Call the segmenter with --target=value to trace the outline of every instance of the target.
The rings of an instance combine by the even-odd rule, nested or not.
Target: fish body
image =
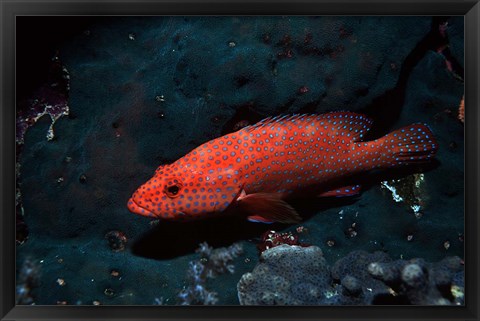
[[[373,141],[361,141],[373,122],[367,116],[351,112],[333,112],[319,115],[297,115],[268,118],[253,125],[204,143],[170,165],[161,165],[152,178],[139,188],[128,202],[128,207],[133,213],[166,219],[181,219],[206,217],[214,213],[221,213],[234,204],[242,208],[250,220],[265,222],[298,222],[300,218],[294,209],[283,200],[291,196],[311,194],[321,196],[338,196],[353,195],[359,192],[361,186],[341,186],[340,182],[348,177],[375,169],[383,169],[427,161],[435,155],[437,147],[433,134],[425,124],[414,124],[397,130]]]

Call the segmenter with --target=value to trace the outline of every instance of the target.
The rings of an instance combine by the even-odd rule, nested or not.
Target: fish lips
[[[144,216],[151,217],[155,217],[158,215],[156,215],[152,212],[140,206],[131,198],[128,201],[127,206],[129,210],[133,213],[138,214]]]

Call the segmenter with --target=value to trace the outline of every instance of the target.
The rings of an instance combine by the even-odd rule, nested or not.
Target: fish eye
[[[165,185],[164,192],[168,197],[173,198],[177,197],[178,196],[180,191],[183,186],[182,185],[178,179],[174,179],[170,181]]]
[[[179,192],[179,187],[175,185],[174,186],[170,186],[167,190],[170,194],[175,195]]]

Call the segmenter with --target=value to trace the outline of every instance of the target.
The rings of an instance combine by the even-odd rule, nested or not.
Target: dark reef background
[[[187,284],[186,273],[190,261],[198,259],[195,249],[204,241],[214,248],[240,242],[246,252],[235,259],[235,271],[207,281],[209,288],[218,292],[219,304],[238,304],[236,284],[243,274],[252,270],[258,262],[257,242],[266,230],[293,231],[303,225],[300,241],[319,246],[330,265],[354,250],[385,251],[394,259],[419,257],[432,262],[454,255],[463,258],[464,192],[464,146],[463,123],[456,117],[463,94],[464,17],[37,17],[19,17],[17,23],[17,111],[24,117],[32,113],[33,98],[49,102],[49,97],[39,97],[36,89],[48,83],[62,92],[70,113],[54,122],[54,140],[45,139],[52,119],[46,114],[26,131],[23,144],[18,145],[18,186],[21,197],[18,219],[17,271],[28,261],[38,272],[29,288],[29,295],[35,304],[156,304],[175,304],[180,290]],[[301,224],[292,226],[254,224],[233,217],[187,223],[168,223],[150,224],[151,220],[128,212],[126,202],[136,188],[148,179],[159,165],[174,161],[202,143],[231,131],[241,123],[252,123],[268,116],[290,113],[319,113],[333,110],[347,110],[367,113],[375,120],[370,139],[416,121],[428,123],[434,132],[440,147],[435,164],[424,169],[421,217],[416,217],[406,204],[394,202],[391,193],[379,185],[384,176],[369,182],[360,197],[292,203],[306,219]],[[52,77],[52,60],[68,70],[68,82],[62,89]]]

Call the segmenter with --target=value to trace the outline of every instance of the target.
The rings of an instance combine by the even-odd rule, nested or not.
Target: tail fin
[[[404,164],[420,163],[429,161],[430,159],[434,157],[438,149],[438,145],[429,127],[425,124],[416,123],[396,130],[377,140],[376,143],[381,145],[383,149],[387,150],[386,156],[390,159],[385,164],[392,166]]]

